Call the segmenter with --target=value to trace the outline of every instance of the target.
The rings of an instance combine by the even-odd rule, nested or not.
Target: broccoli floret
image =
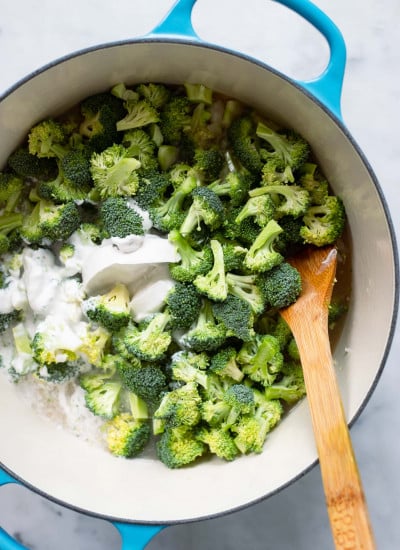
[[[234,120],[228,129],[228,140],[234,154],[243,166],[253,174],[258,174],[261,172],[263,165],[259,151],[259,139],[256,134],[256,127],[255,123],[249,115],[244,115]]]
[[[203,103],[211,105],[213,101],[213,90],[205,85],[197,83],[190,83],[186,82],[184,85],[187,97],[191,102],[198,103]]]
[[[260,227],[264,227],[270,221],[274,218],[275,212],[275,205],[271,197],[268,195],[263,195],[249,198],[246,203],[240,211],[235,220],[235,223],[239,224],[248,217],[253,217],[255,221]]]
[[[144,173],[140,173],[139,178],[139,186],[135,196],[135,200],[141,208],[148,210],[159,201],[163,199],[165,194],[171,183],[167,175],[154,170],[151,170]]]
[[[113,455],[129,458],[135,457],[141,453],[150,439],[151,431],[150,425],[147,421],[139,420],[134,418],[128,413],[122,413],[109,420],[104,426],[105,433],[108,448]]]
[[[173,329],[188,329],[196,320],[199,314],[202,300],[193,284],[176,281],[174,287],[169,292],[166,298],[166,302],[171,319],[170,321]]]
[[[28,178],[36,180],[49,180],[55,178],[57,174],[57,165],[54,158],[40,158],[30,153],[26,147],[20,147],[11,154],[7,161],[8,166],[19,176],[23,178]]]
[[[157,443],[157,453],[158,457],[167,467],[172,469],[182,467],[191,463],[204,454],[206,450],[205,444],[196,438],[195,434],[190,427],[182,426],[172,427],[166,429]]]
[[[244,344],[237,355],[237,360],[242,366],[242,371],[252,380],[260,383],[264,386],[268,386],[272,384],[282,369],[284,360],[281,350],[279,342],[273,335],[257,335],[253,341]]]
[[[177,381],[181,381],[186,383],[193,382],[205,388],[207,387],[207,374],[206,370],[209,364],[209,358],[205,352],[199,353],[195,353],[188,351],[178,351],[173,354],[171,358],[170,371],[171,369],[172,378]]]
[[[152,104],[154,108],[159,109],[167,103],[170,98],[171,93],[169,89],[164,85],[159,83],[149,83],[145,84],[143,83],[138,85],[135,89],[138,94],[142,97],[147,100]]]
[[[242,204],[246,198],[251,184],[251,178],[244,173],[230,171],[224,178],[218,179],[207,186],[219,196],[229,198],[230,202],[234,207]]]
[[[305,242],[319,247],[334,243],[341,235],[344,229],[346,217],[344,205],[340,197],[334,196],[328,196],[325,200],[323,204],[311,206],[303,217],[303,226],[300,231],[300,233]]]
[[[125,238],[129,235],[144,235],[143,218],[137,211],[130,207],[127,199],[122,197],[109,197],[101,204],[100,213],[100,217],[107,235],[113,237]]]
[[[32,127],[28,135],[28,141],[29,153],[40,158],[53,158],[51,157],[61,158],[65,155],[66,149],[66,136],[62,125],[54,119],[47,119],[40,122],[36,125]]]
[[[86,373],[80,376],[80,385],[85,391],[85,402],[88,409],[95,415],[108,419],[112,419],[118,414],[121,400],[122,384],[119,380],[110,379],[108,375],[103,373]]]
[[[242,299],[230,293],[225,300],[221,302],[213,304],[213,312],[216,319],[224,324],[227,330],[227,336],[233,336],[247,342],[253,337],[254,333],[253,327],[254,323],[254,314],[249,302]]]
[[[210,372],[219,375],[217,376],[227,377],[237,382],[242,382],[244,375],[236,359],[237,351],[233,346],[229,346],[222,349],[212,356],[210,366]]]
[[[331,301],[328,307],[328,322],[329,330],[333,330],[336,326],[336,325],[342,318],[348,310],[348,304],[346,300],[342,298],[338,298],[334,297]]]
[[[158,406],[162,392],[166,389],[167,380],[165,375],[159,366],[154,364],[134,365],[126,361],[120,361],[117,366],[117,370],[122,380],[125,387],[131,392],[135,394],[142,399],[153,409]]]
[[[254,389],[255,409],[255,413],[251,415],[245,415],[230,429],[235,433],[234,442],[242,454],[246,454],[252,452],[261,453],[268,434],[276,425],[282,417],[283,413],[283,408],[279,400],[270,400],[266,399],[265,395]]]
[[[243,266],[244,259],[247,252],[247,248],[243,247],[239,242],[226,239],[223,235],[216,233],[218,234],[214,234],[214,238],[216,239],[221,243],[223,252],[225,269],[226,272],[231,271],[241,270]]]
[[[4,212],[14,212],[19,200],[24,187],[24,183],[21,178],[12,173],[8,173],[0,172],[0,205],[4,210]]]
[[[279,224],[283,230],[275,242],[276,249],[285,257],[289,257],[294,256],[301,251],[304,246],[304,241],[300,233],[301,228],[303,225],[303,221],[301,217],[285,216],[280,218],[279,219]]]
[[[127,156],[136,158],[141,163],[141,170],[158,170],[158,164],[156,154],[156,145],[145,130],[138,128],[124,132],[121,144],[127,149]]]
[[[116,125],[117,131],[125,131],[146,126],[153,123],[157,123],[159,120],[159,113],[147,99],[143,99],[136,101],[128,101],[124,102],[124,106],[127,112],[123,118],[119,120]]]
[[[178,229],[185,218],[186,212],[184,208],[184,202],[196,187],[197,183],[195,177],[188,177],[176,188],[167,200],[161,199],[161,204],[157,203],[149,208],[149,213],[154,226],[161,231],[167,232],[173,229]]]
[[[262,185],[278,185],[282,184],[293,183],[295,180],[292,170],[290,166],[285,166],[284,161],[280,158],[275,156],[271,158],[271,153],[266,153],[263,149],[260,152],[262,158],[265,157],[267,161],[264,165],[262,169],[261,180]]]
[[[295,339],[294,337],[289,340],[286,350],[286,352],[289,358],[295,361],[300,361],[300,353]]]
[[[274,326],[271,333],[279,342],[281,351],[284,351],[292,337],[292,332],[289,326],[286,322],[281,315],[278,315]]]
[[[125,113],[122,101],[109,92],[103,92],[91,96],[82,101],[80,106],[81,112],[84,118],[79,127],[79,131],[89,146],[94,150],[99,152],[112,145],[119,142],[119,138],[116,126],[117,121],[121,119]]]
[[[90,168],[95,187],[103,200],[108,197],[127,196],[135,195],[139,185],[139,179],[137,171],[141,164],[136,158],[126,156],[126,150],[121,144],[114,144],[101,152],[93,154],[90,161],[91,167]]]
[[[38,368],[35,374],[39,378],[51,383],[62,384],[71,380],[75,378],[79,373],[80,368],[79,363],[73,362],[71,363],[67,362],[62,363],[58,363],[48,364],[42,366]]]
[[[190,122],[190,128],[186,129],[186,132],[183,137],[183,147],[181,143],[180,149],[181,157],[191,159],[195,156],[196,148],[203,150],[210,150],[215,147],[219,149],[219,146],[222,135],[222,130],[221,125],[215,122],[220,114],[219,109],[219,104],[218,102],[208,107],[204,102],[200,102],[193,110]],[[214,160],[210,163],[206,155],[206,163],[213,168],[212,172],[216,174],[220,171],[215,166]],[[220,162],[216,154],[215,158]]]
[[[275,218],[288,215],[296,217],[304,215],[310,205],[310,196],[307,190],[298,185],[288,185],[282,184],[276,185],[274,184],[256,188],[249,191],[249,196],[253,198],[262,196],[266,194],[270,195],[275,204]]]
[[[223,169],[225,160],[222,152],[216,147],[206,149],[196,148],[194,152],[194,168],[201,174],[203,181],[208,182],[212,181],[219,177],[221,170]]]
[[[40,180],[37,185],[37,193],[40,198],[57,203],[63,203],[71,201],[81,201],[91,197],[93,189],[89,186],[82,186],[80,187],[69,181],[64,177],[64,173],[61,165],[61,161],[57,161],[58,172],[54,179],[44,181]]]
[[[207,273],[211,268],[213,264],[213,254],[210,246],[204,246],[201,250],[197,250],[190,244],[189,240],[182,235],[178,230],[171,230],[168,235],[168,238],[171,243],[175,245],[176,250],[180,257],[180,262],[168,264],[171,275],[176,281],[185,282],[192,282],[198,275]]]
[[[329,193],[328,181],[319,173],[318,166],[313,163],[305,163],[301,170],[301,176],[298,183],[309,192],[312,205],[319,205],[324,203]]]
[[[179,150],[177,146],[171,145],[165,144],[167,145],[160,145],[158,149],[157,156],[157,160],[160,167],[162,171],[168,171],[179,159]]]
[[[265,275],[259,279],[261,288],[268,307],[279,309],[286,307],[296,301],[302,290],[302,283],[300,274],[296,268],[286,262],[283,262],[265,273]]]
[[[302,368],[300,362],[296,361],[292,361],[285,364],[282,370],[282,376],[271,385],[265,388],[265,398],[271,400],[282,400],[291,405],[295,403],[305,396],[306,392]]]
[[[218,322],[215,317],[212,310],[212,303],[206,299],[203,302],[198,318],[195,324],[180,338],[180,342],[183,347],[195,352],[212,351],[218,349],[225,341],[227,337],[226,328],[223,324]]]
[[[16,230],[20,230],[22,226],[23,222],[23,215],[19,213],[4,213],[0,215],[0,254],[8,252],[12,249],[12,235]]]
[[[259,122],[256,129],[257,136],[268,143],[272,150],[271,155],[275,155],[284,162],[285,167],[290,167],[291,170],[295,170],[299,168],[304,164],[308,157],[310,150],[309,144],[298,134],[290,129],[279,133],[268,127],[265,122]]]
[[[176,95],[172,97],[162,108],[160,114],[160,120],[159,124],[165,143],[180,146],[182,141],[183,132],[190,129],[191,121],[191,116],[192,106],[189,100],[185,97]]]
[[[271,220],[267,224],[261,231],[254,242],[249,249],[245,257],[244,264],[250,271],[259,272],[265,272],[280,264],[284,258],[280,253],[276,251],[274,247],[277,237],[281,234],[283,230],[275,220]]]
[[[46,201],[42,200],[34,207],[39,209],[38,222],[38,226],[44,238],[48,239],[52,242],[65,240],[69,237],[79,228],[81,221],[79,210],[76,204],[72,201],[59,205]],[[26,226],[24,221],[23,230],[25,236]],[[35,219],[34,213],[32,212],[33,219]]]
[[[229,293],[248,303],[254,313],[259,314],[263,312],[265,308],[265,299],[258,283],[258,276],[253,274],[249,275],[243,275],[232,273],[226,273],[226,279]]]
[[[210,452],[223,459],[229,461],[235,460],[239,452],[238,448],[235,443],[232,436],[229,431],[221,427],[207,428],[203,427],[198,432],[196,436],[198,440],[199,440],[206,444]]]
[[[237,207],[233,208],[229,205],[225,210],[223,226],[220,230],[227,239],[236,240],[245,245],[246,246],[250,246],[255,240],[259,234],[260,230],[260,226],[255,222],[253,217],[247,217],[239,224],[235,221],[241,210],[241,207]]]
[[[128,351],[140,359],[147,361],[157,361],[163,359],[168,348],[171,342],[171,335],[167,327],[170,321],[170,315],[166,312],[161,312],[153,315],[144,328],[140,328],[132,323],[122,329],[126,347]]]
[[[212,399],[205,398],[202,407],[202,417],[210,426],[218,426],[222,425],[225,428],[229,428],[235,424],[243,414],[252,414],[254,411],[254,401],[253,390],[249,387],[240,383],[230,383],[217,389],[217,395]]]
[[[90,169],[90,157],[93,152],[89,149],[84,149],[72,149],[65,154],[61,161],[61,167],[64,179],[64,183],[70,185],[73,189],[74,187],[88,194],[92,186],[92,179]]]
[[[228,287],[226,281],[224,259],[222,246],[218,240],[211,239],[210,244],[214,259],[213,267],[204,275],[198,275],[193,282],[198,291],[212,300],[217,301],[223,301],[227,299]]]
[[[80,334],[80,344],[78,350],[81,356],[82,354],[87,362],[96,367],[101,365],[103,360],[104,354],[107,349],[109,343],[110,335],[109,331],[103,327],[99,326],[97,327],[93,327],[89,324],[85,324]]]
[[[84,311],[89,319],[103,326],[111,332],[116,332],[124,326],[128,324],[131,319],[129,304],[129,292],[125,285],[118,283],[105,294],[87,298],[82,305]]]
[[[182,386],[171,391],[165,393],[157,409],[154,413],[153,432],[156,435],[160,434],[168,427],[176,427],[180,426],[193,427],[197,425],[201,419],[201,397],[199,394],[196,383],[190,382]]]
[[[192,191],[192,203],[180,228],[180,231],[184,236],[190,234],[195,228],[199,229],[202,222],[212,230],[216,229],[223,223],[224,209],[221,200],[213,191],[206,187],[198,187]]]

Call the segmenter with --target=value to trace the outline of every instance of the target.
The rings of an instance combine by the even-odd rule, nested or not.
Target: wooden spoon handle
[[[328,335],[327,323],[317,319],[312,324],[299,321],[301,328],[292,327],[304,369],[304,375],[308,398],[320,462],[321,473],[325,491],[328,513],[336,549],[341,550],[375,550],[375,544],[361,481],[357,466],[334,370]]]

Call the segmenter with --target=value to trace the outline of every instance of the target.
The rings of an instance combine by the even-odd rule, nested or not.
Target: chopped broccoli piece
[[[181,381],[186,383],[193,382],[205,388],[207,387],[207,374],[206,370],[209,363],[209,358],[205,352],[199,353],[195,353],[188,351],[178,351],[173,354],[171,358],[170,370],[172,374],[172,378],[177,381]]]
[[[267,304],[270,307],[280,309],[288,306],[296,301],[302,290],[302,283],[300,274],[296,268],[286,262],[283,262],[267,272],[259,279],[261,288]]]
[[[233,438],[229,431],[220,427],[213,427],[207,428],[203,427],[198,432],[196,436],[198,440],[199,440],[206,444],[210,452],[223,459],[228,461],[232,461],[237,457],[239,450],[235,443]]]
[[[91,168],[90,168],[95,187],[99,193],[101,198],[104,199],[108,197],[129,196],[135,195],[139,185],[139,179],[137,170],[140,166],[140,162],[135,158],[127,156],[125,148],[119,144],[114,144],[99,153],[94,153],[90,159]]]
[[[318,166],[313,163],[305,163],[301,170],[301,175],[298,183],[309,192],[312,205],[320,205],[324,203],[329,193],[328,181],[319,173]]]
[[[63,170],[60,161],[57,161],[58,172],[53,179],[45,180],[40,180],[37,185],[37,193],[40,198],[57,203],[63,203],[71,201],[82,201],[91,197],[92,189],[88,186],[78,186],[65,178]]]
[[[305,243],[300,233],[301,228],[303,225],[303,221],[301,217],[286,216],[279,218],[279,224],[283,230],[275,242],[276,249],[285,257],[290,257],[295,255],[303,249]]]
[[[134,418],[128,413],[121,413],[107,422],[104,427],[108,447],[112,454],[128,458],[135,457],[141,453],[150,439],[151,431],[150,425],[147,421],[139,420]]]
[[[201,421],[201,413],[200,409],[202,400],[197,388],[197,384],[193,382],[189,382],[184,385],[173,390],[165,393],[157,409],[154,413],[153,431],[155,435],[162,433],[166,428],[179,426],[194,427]]]
[[[122,197],[109,197],[101,204],[100,215],[105,231],[109,236],[123,238],[129,235],[144,235],[143,222],[143,217],[134,209],[130,207],[127,199]]]
[[[127,131],[123,134],[121,143],[127,150],[127,156],[136,158],[141,163],[141,169],[146,171],[151,170],[158,170],[158,164],[156,156],[156,145],[145,130],[141,128],[136,128]]]
[[[185,283],[177,281],[174,286],[169,292],[166,298],[166,303],[168,307],[168,311],[171,317],[171,326],[175,329],[188,329],[196,320],[199,314],[202,300],[194,286],[190,283]]]
[[[141,398],[153,409],[159,404],[162,392],[166,390],[167,381],[166,376],[159,366],[154,364],[134,365],[126,361],[121,361],[117,366],[117,370],[126,388]]]
[[[20,147],[13,152],[8,159],[7,164],[18,176],[25,178],[45,180],[53,179],[57,174],[57,165],[54,158],[40,158],[35,155],[30,153],[26,147]]]
[[[268,195],[263,195],[254,197],[250,197],[239,213],[235,220],[235,223],[239,224],[248,217],[253,217],[255,221],[259,226],[263,227],[274,218],[275,212],[275,205],[271,197]]]
[[[217,301],[222,301],[226,300],[228,292],[228,287],[226,281],[224,259],[222,246],[218,240],[211,239],[210,244],[214,259],[213,267],[205,275],[199,275],[194,279],[193,283],[197,290],[212,300]]]
[[[40,122],[36,125],[32,127],[29,133],[28,138],[29,153],[40,158],[50,158],[52,157],[61,158],[65,155],[66,149],[66,136],[62,125],[58,122],[52,119],[47,119]]]
[[[194,152],[194,168],[202,175],[202,179],[206,182],[212,181],[219,177],[220,173],[224,166],[224,157],[221,151],[215,147],[206,149],[196,148]]]
[[[252,380],[260,383],[264,386],[268,386],[272,384],[282,369],[284,361],[283,355],[281,351],[279,342],[273,335],[257,335],[253,341],[244,344],[237,355],[237,360],[242,366],[242,371]]]
[[[260,230],[260,226],[255,221],[253,217],[248,217],[239,223],[235,221],[241,210],[241,206],[233,208],[229,206],[225,209],[224,220],[222,227],[220,230],[227,239],[235,240],[249,247],[255,240],[259,234]]]
[[[191,114],[192,106],[187,97],[177,95],[172,97],[162,108],[160,112],[160,119],[159,124],[165,143],[180,146],[182,141],[183,132],[190,129],[191,119]]]
[[[165,105],[169,101],[171,93],[169,89],[165,85],[158,83],[143,83],[138,85],[135,89],[138,94],[143,98],[147,100],[151,103],[155,109],[159,109]]]
[[[275,203],[275,217],[279,217],[289,215],[296,217],[304,215],[310,205],[310,195],[308,191],[299,185],[290,185],[280,184],[278,185],[273,184],[249,190],[249,197],[254,198],[269,194]]]
[[[157,123],[159,120],[159,113],[147,99],[142,99],[135,102],[133,101],[125,101],[124,106],[127,112],[124,117],[117,121],[116,127],[118,131],[125,131],[146,126],[153,123]]]
[[[244,374],[241,370],[240,366],[236,360],[237,351],[233,346],[229,346],[222,349],[212,356],[210,366],[210,372],[219,375],[217,376],[228,377],[236,382],[240,382],[244,379]]]
[[[229,198],[230,202],[234,207],[242,204],[246,198],[249,190],[250,189],[251,179],[246,173],[234,172],[230,171],[224,178],[217,179],[208,185],[209,189],[215,192],[219,196]]]
[[[92,186],[92,179],[90,169],[90,157],[93,152],[89,149],[87,150],[81,149],[72,149],[65,154],[61,161],[61,167],[65,182],[69,184],[70,186],[89,193]]]
[[[253,174],[257,174],[261,173],[263,163],[260,156],[259,147],[259,139],[256,134],[256,127],[255,123],[249,115],[243,115],[234,120],[228,129],[228,140],[234,154],[243,166]]]
[[[220,199],[213,191],[206,187],[198,187],[192,191],[192,197],[193,201],[181,226],[180,231],[184,236],[190,234],[195,228],[199,229],[202,222],[213,230],[218,228],[223,222],[224,209]]]
[[[248,250],[239,243],[226,238],[220,234],[215,234],[214,237],[216,239],[221,243],[223,252],[225,269],[226,272],[231,271],[241,270],[243,267],[244,258]]]
[[[213,90],[205,85],[197,83],[190,83],[186,82],[184,85],[186,92],[187,97],[191,102],[198,103],[205,103],[211,105],[213,101]]]
[[[242,299],[230,293],[224,301],[213,304],[213,312],[216,319],[224,324],[227,330],[227,336],[233,336],[244,341],[249,341],[254,335],[254,331],[253,327],[254,323],[254,314],[249,302]]]
[[[192,429],[186,426],[179,426],[177,427],[170,427],[165,430],[157,444],[157,454],[159,459],[169,468],[173,469],[185,466],[193,462],[199,457],[203,455],[206,449],[205,444],[197,439]]]
[[[80,225],[81,221],[79,210],[75,203],[71,201],[61,205],[57,205],[48,201],[42,200],[35,206],[34,211],[38,208],[38,219],[37,221],[38,227],[44,238],[48,239],[52,242],[65,240],[69,237],[77,230]],[[34,212],[24,222],[21,233],[29,238],[27,234],[31,223],[35,221],[36,215]]]
[[[96,296],[89,297],[83,302],[82,306],[88,318],[96,323],[101,325],[112,332],[116,332],[124,326],[128,324],[131,319],[129,307],[129,292],[125,285],[118,283],[105,294]]]
[[[202,406],[202,417],[209,425],[214,427],[218,426],[222,426],[226,429],[234,425],[240,418],[243,414],[252,414],[254,411],[254,402],[253,389],[241,383],[233,383],[225,384],[225,388],[223,383],[219,384],[217,382],[216,386],[217,394],[214,398],[205,396]]]
[[[225,341],[227,337],[226,328],[223,324],[218,322],[214,316],[212,309],[212,303],[206,299],[203,302],[197,321],[180,339],[181,345],[185,348],[195,352],[212,351],[218,349]]]
[[[178,229],[185,218],[186,212],[184,208],[184,202],[196,187],[197,183],[195,177],[188,177],[175,189],[167,200],[164,199],[160,200],[161,204],[157,203],[149,208],[149,213],[154,226],[161,231],[167,232],[173,229]]]
[[[47,364],[39,367],[35,374],[39,378],[51,383],[62,384],[66,382],[75,378],[79,373],[80,368],[79,363],[73,362],[71,363],[67,362],[59,363]]]
[[[22,316],[22,311],[16,310],[14,310],[8,313],[0,313],[0,334],[4,332],[11,327],[16,324],[21,320]]]
[[[144,173],[140,173],[139,178],[139,186],[135,196],[135,200],[141,208],[148,210],[159,201],[162,200],[166,192],[170,185],[170,181],[167,175],[154,170],[151,170]]]
[[[184,236],[177,230],[171,230],[168,235],[169,241],[174,244],[181,259],[180,262],[169,265],[171,275],[176,281],[185,282],[191,282],[199,275],[207,273],[211,268],[213,264],[213,254],[210,246],[205,246],[200,250],[196,250]]]
[[[2,254],[11,251],[12,247],[12,234],[15,230],[19,230],[22,226],[23,222],[23,215],[19,213],[4,213],[0,215],[0,254]]]
[[[283,230],[275,220],[270,220],[267,224],[261,231],[256,239],[249,249],[245,257],[244,264],[250,271],[259,272],[265,272],[280,264],[284,258],[280,253],[276,251],[274,247],[277,237],[281,234]]]
[[[314,205],[309,208],[303,217],[304,224],[300,231],[300,233],[305,242],[319,247],[334,243],[341,235],[344,229],[345,223],[345,210],[344,205],[340,197],[334,196],[328,196],[322,205]]]
[[[22,179],[14,174],[10,173],[0,172],[0,207],[2,207],[7,214],[7,212],[11,213],[14,212],[22,193],[24,187],[24,183]]]
[[[282,370],[282,376],[271,385],[265,388],[265,398],[271,400],[282,400],[291,405],[295,403],[305,396],[306,392],[302,368],[299,361],[292,361],[285,364]]]
[[[259,285],[257,275],[252,274],[250,275],[243,275],[232,273],[226,273],[226,279],[228,287],[228,293],[233,295],[248,303],[255,314],[259,314],[263,312],[265,308],[265,299]]]
[[[123,117],[125,112],[122,101],[109,92],[103,92],[91,96],[82,101],[80,106],[81,112],[84,118],[79,127],[79,132],[83,137],[87,144],[94,150],[99,152],[119,142],[119,137],[117,131],[116,124],[119,119]]]
[[[97,375],[91,373],[87,373],[80,376],[80,385],[85,391],[85,402],[88,409],[95,415],[103,418],[110,419],[114,418],[118,413],[120,405],[122,387],[122,383],[118,380],[109,379],[102,373]]]
[[[169,313],[163,312],[153,314],[146,326],[142,329],[132,323],[122,329],[125,342],[126,349],[140,359],[147,361],[157,361],[163,359],[168,348],[171,342],[171,333],[166,329],[170,321]]]

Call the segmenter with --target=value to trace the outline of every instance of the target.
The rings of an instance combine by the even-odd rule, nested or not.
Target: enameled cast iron
[[[117,82],[132,84],[148,81],[170,83],[201,82],[218,91],[239,99],[279,122],[295,128],[308,140],[335,193],[343,198],[348,216],[353,250],[352,301],[343,331],[335,350],[338,377],[349,423],[353,423],[367,402],[380,376],[391,342],[397,310],[398,265],[394,233],[385,201],[371,168],[341,120],[340,99],[346,56],[342,35],[332,21],[308,0],[277,0],[306,19],[324,35],[330,45],[330,61],[324,73],[311,83],[295,81],[254,59],[200,40],[191,25],[191,12],[196,0],[178,0],[162,23],[150,34],[140,39],[103,45],[76,53],[56,61],[18,83],[0,98],[0,168],[33,124],[51,114],[58,114],[90,94],[108,89]],[[122,535],[124,549],[140,549],[166,524],[208,518],[252,504],[286,487],[316,463],[317,457],[306,401],[297,406],[270,436],[264,453],[227,463],[211,460],[184,470],[170,470],[154,459],[119,460],[40,419],[24,408],[10,384],[1,381],[0,417],[13,419],[0,425],[0,485],[11,482],[21,483],[60,504],[112,521]],[[0,530],[1,550],[21,550],[22,546]],[[232,477],[237,480],[234,493],[230,490]],[[367,340],[373,332],[374,340]]]

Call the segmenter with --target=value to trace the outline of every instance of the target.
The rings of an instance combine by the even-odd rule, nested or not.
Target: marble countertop
[[[334,20],[343,33],[347,45],[348,61],[343,91],[342,110],[345,123],[373,167],[389,205],[397,234],[400,229],[399,161],[400,157],[399,123],[400,91],[400,5],[397,0],[315,0],[317,4]],[[64,2],[54,0],[7,2],[1,4],[0,31],[0,94],[22,77],[58,57],[95,44],[141,36],[152,29],[172,4],[172,0],[121,0],[113,4],[104,0],[71,0]],[[246,510],[212,520],[170,527],[149,543],[148,550],[198,550],[212,547],[221,550],[263,549],[288,550],[331,549],[332,545],[318,466],[304,477],[284,491]],[[318,75],[325,66],[328,50],[316,31],[281,6],[259,0],[199,0],[195,8],[193,23],[199,35],[205,40],[241,51],[264,61],[295,78],[306,78]],[[397,333],[380,381],[366,408],[351,430],[378,546],[382,550],[400,549],[400,523],[397,516],[400,508],[400,446],[398,439],[400,428],[400,400],[398,396],[400,384],[400,338]],[[120,538],[114,527],[103,521],[60,507],[19,486],[9,485],[0,489],[0,525],[33,550],[117,550],[120,546]]]

